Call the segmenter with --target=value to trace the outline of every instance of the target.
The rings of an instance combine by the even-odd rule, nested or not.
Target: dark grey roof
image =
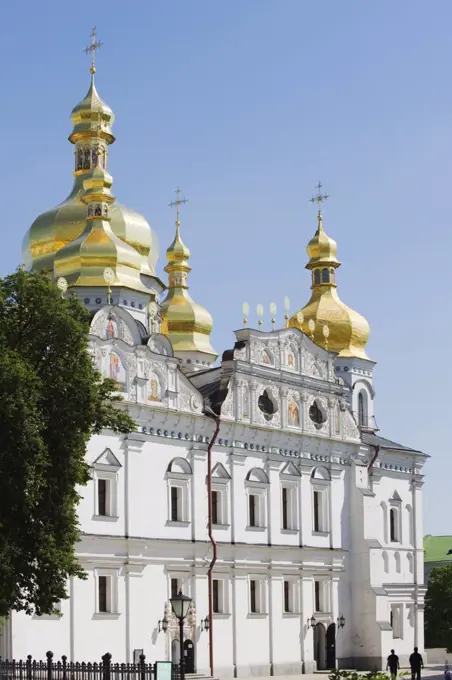
[[[222,366],[187,376],[193,385],[202,395],[204,399],[204,411],[208,416],[214,414],[219,416],[221,412],[221,408],[227,396],[228,392],[229,384],[232,373],[232,367],[226,367]]]
[[[414,453],[422,453],[422,452],[403,445],[377,435],[372,433],[362,432],[361,437],[363,443],[374,447],[378,447],[389,450],[393,450],[404,451]]]

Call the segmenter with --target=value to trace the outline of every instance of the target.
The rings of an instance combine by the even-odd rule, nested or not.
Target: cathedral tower
[[[166,251],[167,263],[165,270],[169,275],[167,295],[161,306],[162,327],[161,332],[167,336],[172,344],[175,356],[183,360],[184,368],[187,372],[208,368],[216,359],[217,355],[211,345],[210,338],[213,324],[211,316],[207,310],[192,300],[188,292],[188,275],[191,270],[189,263],[190,252],[187,246],[182,241],[180,233],[180,217],[179,210],[181,203],[185,203],[188,199],[180,199],[180,189],[176,190],[177,199],[169,205],[177,208],[175,239]]]
[[[361,428],[375,430],[375,424],[373,406],[374,392],[372,384],[372,374],[375,363],[367,356],[366,349],[370,328],[366,319],[341,301],[337,292],[336,271],[341,265],[337,257],[337,243],[324,232],[321,205],[329,197],[321,192],[322,186],[320,182],[317,186],[318,192],[311,200],[318,205],[317,230],[307,246],[308,262],[305,267],[312,273],[311,297],[308,303],[289,319],[289,326],[298,328],[313,338],[317,344],[338,354],[335,361],[337,374],[352,388],[352,409],[355,417]],[[325,325],[328,329],[328,334],[323,333]]]

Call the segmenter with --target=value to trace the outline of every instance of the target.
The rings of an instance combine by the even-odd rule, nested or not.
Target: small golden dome
[[[309,242],[307,248],[307,254],[310,259],[308,263],[312,265],[325,264],[331,264],[337,266],[340,264],[336,257],[337,251],[337,243],[324,232],[321,212],[318,215],[318,228],[313,238]]]
[[[73,109],[72,116],[74,127],[69,139],[75,146],[75,182],[70,195],[59,205],[45,212],[36,218],[24,238],[23,245],[23,259],[27,268],[37,270],[53,270],[55,254],[63,247],[79,237],[85,229],[86,221],[86,209],[81,199],[84,193],[84,181],[97,166],[108,168],[108,146],[115,141],[111,128],[114,118],[113,112],[100,98],[95,87],[93,76],[90,88],[85,98]],[[110,227],[117,237],[138,251],[141,257],[141,273],[148,276],[156,276],[155,267],[158,255],[158,238],[143,216],[121,204],[116,202],[111,206],[110,217]]]
[[[112,110],[100,97],[96,89],[94,79],[94,74],[92,74],[90,87],[84,99],[72,110],[71,117],[74,127],[73,131],[69,137],[69,141],[74,144],[83,139],[89,138],[94,134],[101,137],[110,144],[114,142],[115,138],[112,133],[111,128],[115,118]]]
[[[336,258],[337,246],[335,241],[326,235],[323,229],[322,215],[319,210],[318,219],[318,228],[315,235],[308,244],[307,249],[309,260],[306,266],[312,273],[311,299],[303,308],[293,315],[289,321],[289,326],[298,328],[308,335],[312,337],[315,343],[336,353],[341,357],[356,357],[364,359],[368,359],[365,349],[369,336],[370,328],[366,319],[343,303],[338,296],[336,285],[336,270],[341,264]],[[309,323],[312,319],[316,325],[313,334],[309,328]],[[329,332],[325,338],[324,326],[328,326]]]
[[[175,238],[166,253],[168,262],[165,269],[169,276],[167,296],[161,305],[162,326],[160,331],[167,336],[172,344],[175,354],[186,353],[186,356],[194,353],[198,353],[207,360],[209,365],[216,359],[217,355],[211,345],[210,338],[213,324],[211,315],[205,308],[193,301],[188,292],[188,275],[191,269],[188,263],[190,252],[187,246],[183,242],[180,235],[180,224],[177,220]]]

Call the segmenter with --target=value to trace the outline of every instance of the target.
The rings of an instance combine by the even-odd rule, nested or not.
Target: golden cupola
[[[53,271],[56,252],[79,237],[85,229],[86,221],[86,207],[82,199],[85,190],[84,183],[98,168],[107,171],[108,165],[109,146],[115,141],[112,131],[114,115],[111,109],[100,97],[96,88],[94,79],[95,69],[92,62],[91,71],[91,82],[87,95],[73,110],[71,116],[73,128],[68,140],[75,146],[74,184],[70,194],[62,203],[38,216],[23,239],[23,258],[27,269]],[[111,229],[115,235],[138,252],[141,263],[141,274],[155,277],[155,266],[158,254],[158,239],[144,217],[119,203],[115,202],[111,207],[109,215]],[[93,53],[96,45],[93,32],[93,42],[91,48],[86,48]]]
[[[337,243],[325,233],[323,226],[323,220],[320,208],[317,217],[318,225],[317,230],[313,238],[308,242],[307,251],[309,259],[306,268],[311,271],[312,281],[312,292],[310,300],[303,308],[293,315],[289,321],[289,326],[298,328],[311,337],[319,345],[337,353],[339,357],[355,357],[368,360],[365,348],[369,337],[370,328],[366,319],[341,301],[338,294],[336,284],[336,270],[341,264],[337,258]],[[311,200],[320,203],[328,197],[320,194],[321,184],[318,185],[319,194]],[[324,326],[329,327],[326,338]]]
[[[166,298],[162,303],[160,312],[162,320],[161,332],[167,336],[172,344],[175,355],[181,358],[195,370],[211,365],[216,359],[218,355],[211,346],[210,337],[213,325],[212,318],[209,312],[200,305],[193,301],[188,292],[188,275],[191,270],[189,263],[190,251],[181,239],[180,230],[179,207],[187,199],[180,199],[180,190],[177,190],[177,200],[169,205],[177,207],[176,232],[174,240],[166,251],[167,263],[165,270],[168,274],[168,288]]]

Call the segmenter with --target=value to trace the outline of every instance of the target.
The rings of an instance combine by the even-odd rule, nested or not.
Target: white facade
[[[61,603],[61,617],[32,617],[14,613],[2,631],[0,655],[9,658],[42,657],[48,649],[73,661],[95,661],[110,651],[114,661],[133,662],[134,650],[143,650],[148,660],[178,659],[178,629],[169,607],[170,594],[179,587],[194,601],[183,632],[193,645],[194,669],[209,673],[208,633],[200,625],[208,612],[207,571],[213,551],[207,535],[207,447],[215,422],[203,413],[222,376],[230,378],[228,395],[221,408],[221,429],[213,449],[214,535],[219,550],[214,572],[214,644],[215,674],[221,677],[311,672],[316,667],[380,667],[393,647],[403,661],[415,645],[423,649],[422,467],[425,455],[376,436],[367,424],[373,415],[372,361],[337,359],[295,328],[266,333],[245,329],[238,332],[235,350],[224,355],[221,367],[189,376],[183,373],[167,339],[158,333],[145,340],[130,313],[118,307],[103,307],[93,319],[91,344],[94,361],[105,375],[116,377],[138,431],[124,438],[107,432],[91,439],[86,456],[92,468],[92,480],[84,490],[79,510],[82,535],[77,551],[88,578],[69,582],[69,599]],[[356,382],[366,391],[366,420],[359,426],[358,390],[349,388]],[[168,632],[159,631],[158,621],[169,620]],[[345,626],[334,628],[341,616]]]

